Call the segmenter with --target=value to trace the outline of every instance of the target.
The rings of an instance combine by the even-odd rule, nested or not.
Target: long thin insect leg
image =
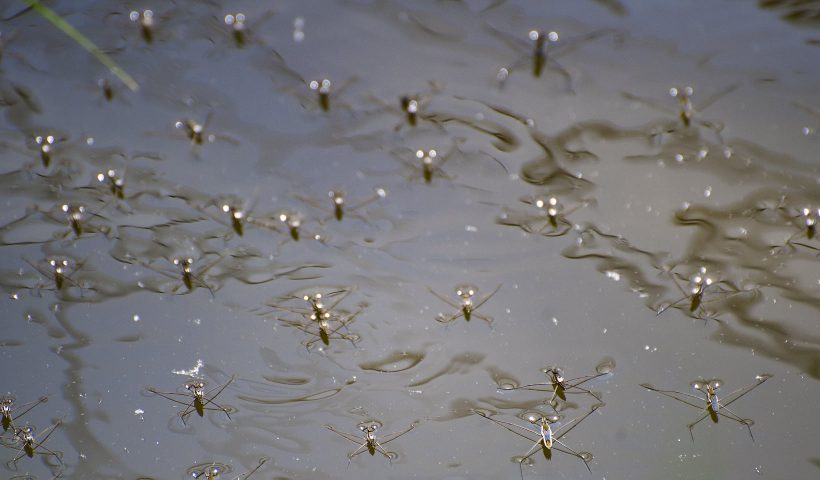
[[[456,309],[461,309],[461,306],[445,296],[440,294],[431,288],[427,287],[430,292],[438,298],[446,303],[452,307]]]
[[[352,458],[353,458],[367,450],[367,442],[366,442],[362,444],[355,450],[347,456],[349,457],[348,458],[352,460]]]
[[[484,297],[483,299],[478,302],[473,306],[473,310],[480,308],[486,302],[499,291],[502,285],[500,283],[496,288]]]
[[[579,453],[564,443],[560,440],[556,439],[554,439],[555,442],[559,444],[565,448],[569,451],[571,455],[573,455],[577,457],[583,461],[590,472],[591,474],[591,469],[586,459]]]

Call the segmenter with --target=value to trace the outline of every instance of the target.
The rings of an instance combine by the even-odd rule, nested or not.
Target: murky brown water
[[[498,2],[220,2],[47,2],[60,16],[91,38],[140,84],[133,93],[83,49],[19,1],[1,6],[0,118],[0,286],[4,290],[1,393],[16,397],[2,439],[3,478],[238,478],[351,478],[782,478],[810,478],[820,465],[816,439],[820,368],[820,234],[815,223],[820,212],[818,12],[811,2]],[[30,459],[14,431],[29,424],[35,437]],[[554,436],[552,452],[535,443],[548,425]],[[704,409],[715,386],[717,409]]]

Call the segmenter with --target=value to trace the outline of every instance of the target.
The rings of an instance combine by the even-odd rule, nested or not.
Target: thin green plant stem
[[[102,51],[89,39],[68,23],[52,10],[46,6],[42,5],[38,0],[25,0],[26,3],[38,13],[49,21],[95,57],[114,75],[124,83],[130,90],[135,91],[139,90],[139,85],[131,76],[120,67],[106,54]]]

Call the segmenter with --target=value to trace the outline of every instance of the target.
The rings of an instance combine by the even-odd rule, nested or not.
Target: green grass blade
[[[34,10],[49,21],[95,57],[104,65],[132,91],[137,91],[139,87],[138,83],[126,72],[121,68],[106,54],[102,51],[90,40],[80,32],[70,25],[51,9],[43,5],[37,0],[25,0]]]

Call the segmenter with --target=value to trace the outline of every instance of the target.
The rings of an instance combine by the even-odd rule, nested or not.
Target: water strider
[[[232,471],[232,466],[218,462],[209,462],[211,463],[200,464],[189,468],[186,473],[188,477],[198,480],[227,480],[226,475]],[[263,456],[255,467],[244,473],[231,478],[230,480],[247,480],[267,462],[269,458]]]
[[[62,466],[62,453],[48,448],[44,444],[53,433],[63,422],[57,421],[56,423],[38,432],[34,426],[28,425],[21,427],[14,427],[14,436],[11,438],[4,438],[2,445],[8,448],[16,449],[17,453],[13,459],[6,464],[8,465],[16,465],[18,461],[24,457],[34,458],[35,455],[52,455]]]
[[[522,480],[523,480],[523,464],[539,450],[543,451],[546,457],[551,460],[551,450],[556,450],[579,458],[590,472],[589,462],[593,459],[591,452],[578,452],[567,445],[561,439],[576,427],[585,419],[604,405],[603,402],[592,406],[589,412],[561,425],[559,428],[554,429],[551,427],[561,419],[556,415],[545,416],[533,414],[527,415],[526,420],[533,424],[537,429],[505,421],[495,419],[480,410],[474,410],[474,413],[493,422],[509,431],[530,441],[534,442],[530,448],[518,461]],[[531,436],[536,437],[535,441]]]
[[[220,385],[218,385],[206,390],[207,383],[203,380],[195,379],[183,384],[184,392],[168,392],[160,391],[152,387],[147,387],[146,391],[160,396],[170,401],[184,406],[185,408],[178,414],[183,422],[187,423],[187,417],[193,413],[203,418],[205,411],[218,411],[224,413],[229,420],[234,409],[217,404],[215,400],[234,379],[233,375],[228,381]]]
[[[714,423],[718,423],[720,415],[739,423],[747,428],[750,436],[754,440],[751,427],[755,421],[741,417],[727,407],[772,377],[768,374],[760,374],[755,377],[755,383],[738,389],[724,396],[721,401],[717,394],[724,383],[720,379],[702,380],[695,380],[690,384],[693,389],[704,395],[702,396],[671,390],[664,390],[647,383],[641,384],[644,388],[666,396],[693,407],[698,408],[700,412],[696,420],[687,425],[694,443],[693,427],[708,417]]]
[[[367,451],[371,456],[378,452],[386,458],[392,463],[392,459],[396,457],[396,453],[385,451],[384,445],[398,438],[414,429],[415,424],[412,424],[406,429],[377,438],[376,431],[382,427],[382,423],[378,421],[367,421],[358,425],[359,430],[363,433],[359,436],[337,430],[333,425],[325,425],[326,428],[347,440],[358,445],[358,448],[348,454],[348,464],[357,456]]]
[[[0,398],[0,413],[3,430],[15,429],[15,421],[20,419],[37,406],[48,401],[48,397],[44,396],[26,403],[15,405],[16,399],[12,396],[4,396]]]
[[[312,198],[301,195],[295,195],[296,198],[312,206],[329,213],[330,217],[319,220],[321,223],[325,223],[332,218],[340,222],[344,219],[345,215],[354,216],[367,223],[368,221],[367,217],[356,212],[368,205],[387,196],[387,190],[381,187],[376,187],[372,195],[366,197],[351,205],[345,190],[335,189],[328,191],[328,196],[331,204],[329,208],[325,206],[324,202],[318,202]]]
[[[700,113],[720,99],[737,89],[739,85],[733,84],[718,91],[697,104],[693,103],[694,90],[693,86],[678,86],[669,88],[668,93],[677,103],[677,110],[672,109],[666,105],[653,100],[622,91],[622,95],[626,98],[649,106],[665,113],[676,116],[676,121],[664,124],[654,129],[652,136],[659,139],[665,134],[675,133],[682,134],[695,131],[690,127],[696,126],[705,128],[713,132],[719,144],[724,143],[721,133],[724,127],[723,123],[701,119]]]
[[[598,393],[581,386],[582,385],[593,380],[610,374],[614,365],[612,362],[605,362],[599,366],[595,374],[582,376],[571,378],[565,378],[561,368],[554,366],[543,368],[542,371],[547,377],[547,382],[532,383],[519,386],[506,386],[499,388],[502,390],[521,390],[544,391],[551,392],[552,395],[548,402],[555,409],[554,402],[556,398],[566,402],[566,394],[578,393],[590,395],[599,402],[603,402]]]
[[[62,291],[67,281],[71,285],[81,289],[84,287],[71,277],[84,267],[85,261],[77,262],[65,257],[55,257],[45,259],[45,262],[36,263],[24,258],[29,265],[46,278],[50,278],[54,285],[56,291]]]
[[[559,42],[559,33],[555,31],[546,31],[539,29],[532,29],[527,32],[527,41],[502,31],[488,24],[485,24],[486,29],[511,47],[516,50],[525,52],[510,64],[500,67],[496,73],[499,89],[503,88],[508,77],[527,63],[531,63],[531,73],[534,78],[540,78],[546,69],[552,69],[564,78],[567,91],[574,94],[574,80],[570,71],[559,62],[557,58],[568,53],[582,44],[599,38],[612,33],[609,29],[600,30]]]
[[[483,297],[476,297],[479,288],[472,284],[467,283],[454,286],[454,292],[458,298],[457,302],[448,297],[443,295],[428,287],[428,291],[444,302],[457,310],[449,314],[439,313],[436,317],[437,321],[443,323],[449,323],[462,317],[468,322],[474,317],[478,318],[492,325],[493,319],[491,316],[482,314],[476,310],[486,302],[499,291],[502,285],[500,284],[488,294]]]
[[[660,315],[669,309],[681,307],[690,314],[699,314],[698,318],[706,320],[710,319],[719,320],[704,308],[703,303],[707,301],[716,301],[723,300],[730,296],[745,293],[734,287],[730,288],[731,284],[725,281],[720,281],[709,273],[705,266],[700,266],[688,279],[688,284],[686,288],[681,287],[677,278],[681,276],[675,272],[670,272],[673,283],[684,296],[670,303],[662,304],[657,309],[655,314]],[[714,296],[708,300],[703,299],[706,294]]]
[[[551,237],[564,235],[572,229],[573,225],[566,217],[581,208],[595,203],[595,200],[584,200],[568,208],[554,195],[522,197],[521,202],[536,208],[535,213],[512,211],[505,211],[497,219],[498,224],[518,227],[526,232]]]
[[[367,306],[367,303],[360,303],[357,310],[349,311],[335,308],[354,290],[350,288],[346,288],[325,293],[315,292],[302,295],[301,300],[307,303],[307,308],[293,306],[284,302],[289,298],[284,298],[282,302],[268,304],[273,308],[297,314],[302,318],[296,320],[284,317],[277,318],[286,325],[296,328],[313,337],[303,343],[310,350],[316,343],[321,341],[325,345],[329,345],[331,339],[345,339],[355,346],[360,337],[348,331],[348,327]],[[324,303],[327,298],[331,299],[329,304]]]

